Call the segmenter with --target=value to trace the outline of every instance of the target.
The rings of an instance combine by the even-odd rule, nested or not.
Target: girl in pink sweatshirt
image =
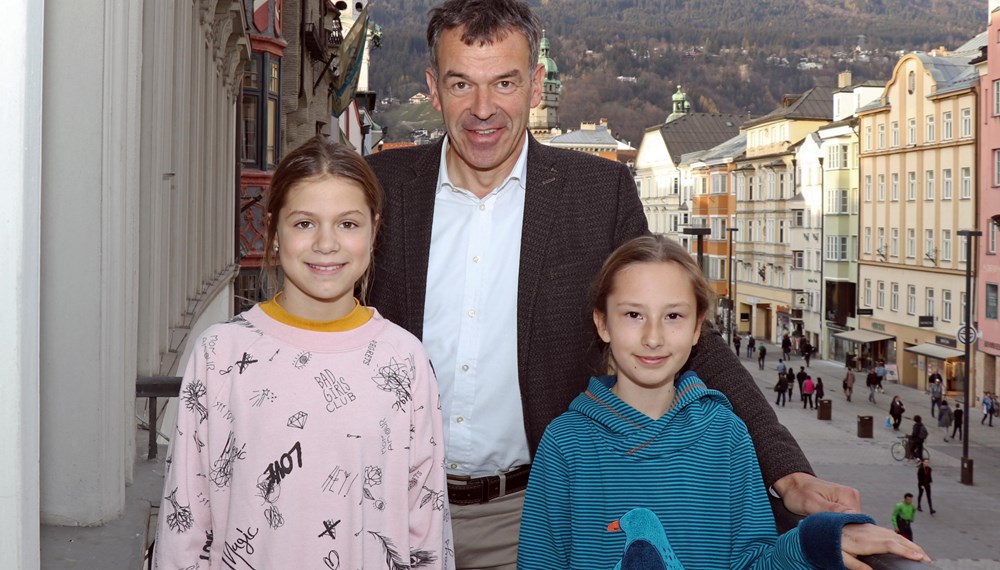
[[[418,339],[356,300],[355,290],[365,291],[382,200],[380,187],[364,160],[354,152],[317,136],[285,157],[275,172],[268,196],[265,268],[279,268],[284,283],[277,295],[228,321],[211,327],[197,340],[181,386],[178,424],[171,443],[155,543],[154,569],[366,568],[454,568],[438,389],[429,361]]]

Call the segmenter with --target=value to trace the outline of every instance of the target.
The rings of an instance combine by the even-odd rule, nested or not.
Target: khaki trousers
[[[516,565],[520,523],[525,494],[523,490],[483,504],[469,505],[450,505],[455,548],[456,570],[516,570]]]

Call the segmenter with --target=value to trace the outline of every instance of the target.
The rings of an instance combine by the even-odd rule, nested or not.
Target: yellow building
[[[966,49],[952,54],[938,57],[916,52],[900,58],[880,100],[859,110],[861,193],[860,201],[859,306],[872,314],[859,317],[859,328],[879,338],[866,345],[868,358],[882,359],[896,366],[901,383],[925,389],[927,376],[936,369],[942,373],[948,390],[961,389],[963,353],[954,338],[964,315],[966,258],[964,243],[957,230],[976,227],[976,118],[978,77]]]
[[[802,318],[793,311],[793,290],[805,289],[806,283],[795,283],[793,270],[798,262],[790,246],[792,228],[805,228],[805,221],[790,212],[790,200],[801,199],[799,180],[795,157],[795,147],[808,135],[831,121],[834,88],[830,87],[816,87],[800,95],[787,95],[779,108],[764,116],[744,123],[742,130],[747,136],[746,157],[737,162],[733,179],[736,196],[736,275],[738,332],[751,334],[756,338],[777,342],[784,333],[794,333]]]

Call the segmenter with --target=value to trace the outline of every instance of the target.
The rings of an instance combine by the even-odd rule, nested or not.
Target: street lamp
[[[969,421],[970,411],[969,407],[970,399],[970,348],[974,340],[972,333],[971,316],[972,292],[973,238],[981,236],[983,231],[977,230],[958,230],[957,235],[965,237],[966,245],[966,266],[965,270],[966,284],[966,300],[964,310],[964,324],[959,334],[960,340],[964,345],[964,385],[963,424],[962,428],[963,436],[963,450],[961,466],[961,484],[973,485],[973,462],[969,455]]]
[[[711,228],[707,227],[693,227],[690,226],[682,228],[682,233],[688,235],[693,235],[697,236],[697,255],[698,265],[704,276],[705,272],[703,262],[703,242],[704,236],[711,234]]]
[[[735,319],[734,315],[735,307],[735,297],[733,293],[733,268],[734,252],[733,247],[734,233],[739,231],[739,228],[733,227],[727,228],[729,248],[728,251],[729,258],[728,267],[728,276],[727,295],[729,299],[729,304],[728,327],[727,333],[730,341],[735,333]]]

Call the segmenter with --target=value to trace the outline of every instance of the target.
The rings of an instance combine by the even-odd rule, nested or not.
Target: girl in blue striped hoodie
[[[535,455],[524,506],[517,568],[531,570],[628,568],[631,559],[657,552],[664,566],[672,570],[748,568],[759,569],[868,569],[854,556],[889,552],[915,560],[930,560],[921,548],[861,514],[822,513],[806,517],[797,528],[778,536],[751,438],[722,393],[708,389],[686,365],[712,303],[712,291],[687,251],[663,236],[645,236],[624,244],[607,260],[594,285],[594,321],[617,375],[592,378],[587,389],[548,428]]]

